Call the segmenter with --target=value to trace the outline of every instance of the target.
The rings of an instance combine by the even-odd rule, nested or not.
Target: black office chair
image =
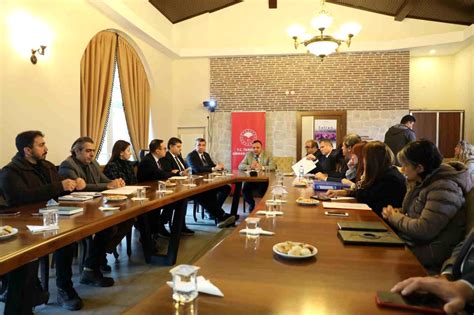
[[[145,155],[149,153],[149,150],[147,149],[143,149],[139,151],[139,161],[141,161],[145,156]]]

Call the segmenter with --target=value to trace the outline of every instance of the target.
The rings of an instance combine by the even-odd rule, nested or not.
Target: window
[[[112,152],[112,147],[117,140],[124,140],[131,143],[130,137],[126,121],[122,99],[122,95],[120,85],[120,80],[118,72],[117,62],[115,62],[114,77],[112,92],[111,103],[105,131],[103,135],[102,144],[96,158],[99,164],[103,165],[107,164]],[[134,160],[133,154],[130,160]],[[132,145],[130,148],[133,151]]]

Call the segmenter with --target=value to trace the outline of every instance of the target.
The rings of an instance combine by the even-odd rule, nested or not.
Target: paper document
[[[367,204],[361,203],[353,203],[335,202],[323,202],[323,207],[326,208],[340,209],[349,210],[371,210],[371,209]]]
[[[131,195],[135,193],[136,193],[137,189],[149,187],[150,186],[124,186],[124,187],[113,189],[107,190],[100,192],[103,194],[123,195]]]
[[[292,166],[292,168],[295,174],[299,175],[299,170],[301,165],[303,166],[304,174],[306,174],[308,173],[316,167],[315,164],[315,162],[311,160],[309,160],[305,157],[303,157],[303,158]]]

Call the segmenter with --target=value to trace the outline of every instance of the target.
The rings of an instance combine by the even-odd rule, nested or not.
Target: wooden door
[[[436,144],[437,142],[437,112],[413,112],[416,122],[413,129],[415,131],[417,140],[420,139],[426,139],[431,141]]]
[[[441,153],[445,158],[450,158],[454,157],[454,148],[459,141],[463,139],[463,127],[462,129],[463,121],[463,116],[461,112],[439,112],[439,142],[438,146]]]

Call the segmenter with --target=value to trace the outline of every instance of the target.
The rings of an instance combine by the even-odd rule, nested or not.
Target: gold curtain
[[[117,36],[114,32],[104,31],[97,34],[90,42],[85,51],[81,60],[81,80],[80,85],[81,91],[80,100],[81,122],[81,136],[90,136],[98,147],[103,135],[106,121],[108,116],[114,73],[115,58],[117,42]]]
[[[149,118],[150,112],[150,88],[145,70],[140,60],[133,47],[123,38],[118,37],[118,46],[117,61],[122,94],[122,98],[124,105],[125,115],[132,144],[136,158],[140,150],[148,147]]]

